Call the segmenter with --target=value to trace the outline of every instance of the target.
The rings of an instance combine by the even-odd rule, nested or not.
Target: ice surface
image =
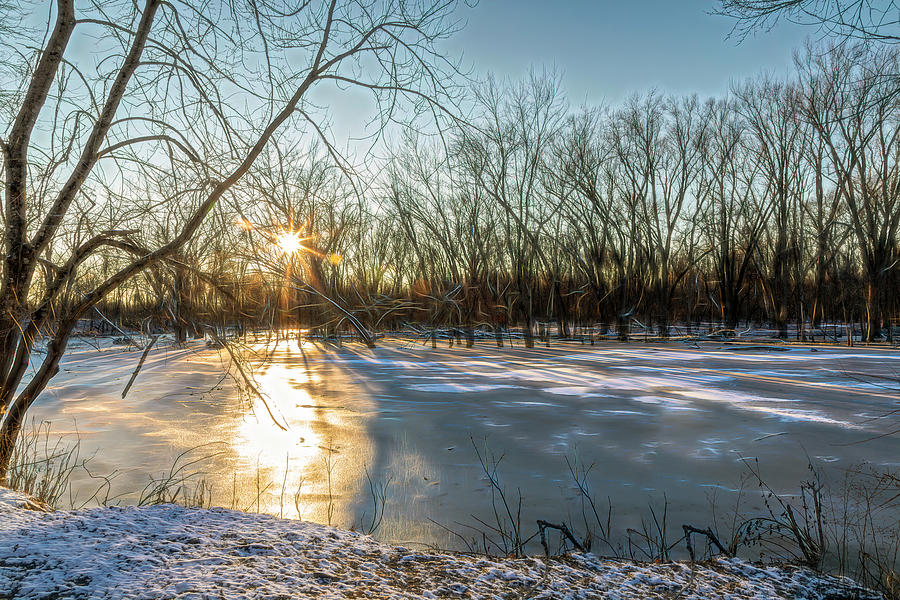
[[[711,490],[718,490],[719,513],[728,510],[744,469],[740,458],[758,458],[770,486],[791,493],[808,476],[807,461],[836,477],[862,461],[884,466],[896,464],[896,440],[891,436],[858,443],[895,428],[896,386],[890,379],[900,366],[896,350],[792,347],[775,353],[707,343],[701,350],[676,343],[654,345],[605,343],[595,346],[554,342],[551,348],[495,347],[488,341],[473,348],[416,346],[383,339],[374,351],[353,343],[338,347],[290,342],[271,349],[271,363],[256,368],[257,382],[286,431],[279,430],[261,405],[250,407],[221,376],[223,364],[218,352],[195,344],[182,349],[163,344],[154,349],[125,401],[119,396],[141,352],[103,345],[99,351],[84,344],[64,359],[61,372],[31,410],[33,418],[53,420],[53,431],[80,431],[83,456],[95,454],[90,467],[100,473],[119,472],[112,484],[121,504],[133,503],[151,474],[167,472],[181,452],[210,456],[197,467],[211,486],[216,504],[350,527],[372,511],[367,472],[378,482],[390,482],[380,538],[452,546],[459,541],[430,521],[471,523],[471,515],[490,518],[490,493],[471,443],[503,459],[499,469],[504,484],[522,492],[524,521],[563,519],[579,511],[565,460],[574,456],[593,468],[589,483],[600,499],[611,498],[619,527],[638,527],[648,504],[667,496],[672,523],[691,522],[710,512]],[[98,483],[78,473],[79,498]]]

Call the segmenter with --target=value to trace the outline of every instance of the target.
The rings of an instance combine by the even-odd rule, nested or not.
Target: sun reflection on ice
[[[286,430],[273,421],[261,400],[254,401],[253,411],[245,415],[237,425],[231,443],[244,472],[258,473],[258,483],[252,479],[241,483],[245,495],[256,499],[252,507],[266,513],[324,523],[331,522],[348,526],[352,525],[352,499],[357,497],[364,478],[365,466],[373,460],[374,448],[364,427],[365,417],[356,410],[328,402],[328,394],[345,385],[342,376],[329,372],[326,387],[314,361],[309,362],[310,355],[319,352],[313,343],[303,342],[299,349],[295,338],[265,345],[271,357],[269,362],[255,373],[255,383],[275,418]]]
[[[311,427],[315,417],[312,398],[307,390],[295,386],[291,382],[306,383],[298,380],[298,371],[282,364],[272,364],[257,379],[258,385],[275,417],[286,426],[286,430],[279,428],[258,400],[253,412],[247,415],[240,426],[234,444],[239,455],[251,462],[258,462],[262,468],[284,469],[287,456],[294,463],[305,464],[319,453],[320,438]]]

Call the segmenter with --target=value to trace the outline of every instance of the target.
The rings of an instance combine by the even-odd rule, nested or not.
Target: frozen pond
[[[549,348],[495,347],[492,341],[481,341],[473,348],[438,348],[389,339],[373,351],[355,343],[337,346],[283,341],[254,360],[257,381],[277,420],[288,425],[282,432],[258,400],[252,410],[231,382],[221,380],[224,357],[202,346],[155,348],[125,400],[120,395],[141,354],[136,350],[75,348],[31,413],[35,419],[52,421],[54,432],[78,430],[93,473],[119,472],[111,487],[121,503],[135,502],[150,475],[168,471],[179,454],[194,447],[188,457],[209,457],[193,466],[212,487],[213,503],[339,525],[364,527],[373,512],[369,478],[377,491],[387,484],[385,513],[378,538],[459,548],[459,541],[432,520],[472,538],[476,518],[491,521],[491,491],[473,447],[501,459],[498,474],[514,499],[521,489],[524,524],[539,519],[579,523],[580,503],[565,458],[593,465],[588,482],[599,500],[610,498],[618,527],[637,526],[649,503],[659,508],[666,494],[670,523],[708,526],[711,499],[723,510],[731,506],[745,468],[740,458],[757,458],[769,483],[778,490],[795,490],[808,475],[808,461],[834,476],[862,462],[889,468],[897,466],[897,438],[876,436],[894,429],[900,353],[886,349],[734,346],[705,342],[698,348],[675,342],[660,345],[555,343]],[[77,491],[82,495],[97,482],[79,474]]]

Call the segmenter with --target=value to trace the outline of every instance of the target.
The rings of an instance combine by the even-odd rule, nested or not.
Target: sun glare
[[[277,235],[275,241],[280,251],[285,254],[293,254],[302,249],[301,239],[299,233],[288,231]]]

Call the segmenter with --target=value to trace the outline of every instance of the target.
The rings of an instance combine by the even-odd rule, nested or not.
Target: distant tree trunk
[[[571,336],[568,308],[562,293],[561,281],[557,277],[554,282],[554,293],[556,297],[558,308],[557,310],[559,322],[559,338],[570,338]]]
[[[187,340],[187,335],[189,314],[189,294],[186,270],[176,266],[174,270],[173,290],[172,297],[175,342],[179,344],[184,344]]]

